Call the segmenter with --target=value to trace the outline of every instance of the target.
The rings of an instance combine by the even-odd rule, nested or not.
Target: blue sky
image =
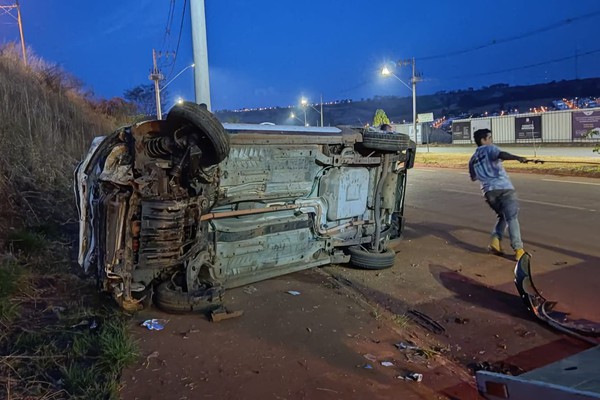
[[[429,94],[442,90],[475,88],[496,83],[525,84],[600,76],[600,43],[597,39],[600,22],[600,1],[533,0],[525,1],[457,0],[450,2],[427,0],[409,3],[395,0],[306,0],[302,1],[270,0],[205,0],[211,92],[212,110],[295,105],[302,95],[317,103],[321,94],[324,101],[349,98],[355,100],[381,95],[410,96],[410,91],[394,78],[382,78],[378,71],[384,63],[414,57],[424,80],[418,84],[417,93]],[[81,80],[100,97],[122,96],[125,90],[149,81],[153,48],[164,52],[174,51],[178,42],[184,0],[175,0],[170,35],[165,34],[172,0],[107,0],[101,1],[51,0],[20,0],[26,43],[39,57],[58,64]],[[192,62],[188,0],[175,66],[172,57],[161,58],[164,75],[172,77]],[[188,69],[169,85],[170,98],[194,99],[193,70]],[[0,34],[4,42],[18,40],[18,27],[9,15],[1,15]],[[405,81],[411,80],[409,67],[400,67],[394,73]],[[12,0],[0,0],[1,5],[11,4]],[[522,68],[534,64],[543,64],[530,68]],[[546,63],[561,58],[560,62]]]

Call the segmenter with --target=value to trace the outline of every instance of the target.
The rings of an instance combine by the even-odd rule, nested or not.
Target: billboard
[[[542,123],[541,116],[531,116],[527,117],[519,117],[515,118],[515,139],[542,139],[541,131],[541,127]]]
[[[491,119],[473,119],[471,122],[471,128],[473,133],[478,130],[481,129],[487,129],[491,130]]]
[[[433,113],[421,113],[423,114],[418,114],[418,116],[417,121],[420,123],[433,122],[434,120],[434,118]]]
[[[452,121],[452,141],[459,140],[471,140],[471,121],[462,122],[458,122]]]
[[[572,139],[581,139],[585,137],[590,131],[594,131],[596,135],[600,134],[600,111],[597,110],[593,111],[584,111],[572,112]]]

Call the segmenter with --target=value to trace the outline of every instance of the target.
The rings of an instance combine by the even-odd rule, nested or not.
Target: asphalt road
[[[499,147],[511,153],[527,157],[561,156],[564,157],[598,157],[600,161],[600,156],[592,151],[594,147],[558,147],[538,144],[534,147],[533,145],[525,146],[518,146],[498,144]],[[429,146],[429,152],[434,153],[473,153],[476,147],[475,144],[471,145]],[[427,147],[424,145],[420,145],[417,151],[423,153],[427,153]]]
[[[596,290],[600,285],[600,274],[596,274],[600,261],[600,247],[597,242],[600,229],[600,179],[559,177],[547,175],[510,173],[511,178],[519,196],[521,208],[519,217],[525,249],[532,254],[536,284],[546,290],[547,298],[559,301],[573,313],[600,320],[600,313],[596,306],[600,298]],[[496,217],[484,201],[477,182],[471,182],[466,171],[447,169],[431,169],[421,168],[412,171],[407,192],[407,221],[425,216],[426,222],[446,226],[448,230],[459,229],[473,248],[485,248]],[[513,254],[507,237],[503,243],[505,252]]]

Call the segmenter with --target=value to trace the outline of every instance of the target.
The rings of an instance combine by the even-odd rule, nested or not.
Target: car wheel
[[[199,161],[202,166],[211,166],[219,163],[228,156],[230,149],[230,142],[229,137],[223,126],[219,121],[211,112],[207,110],[205,105],[201,105],[191,102],[184,102],[174,106],[167,115],[167,121],[173,125],[176,129],[187,125],[191,126],[199,131],[199,145],[202,151],[202,156]]]
[[[370,149],[388,151],[403,151],[410,147],[410,138],[408,135],[399,133],[395,134],[372,132],[367,131],[363,133],[363,144],[366,148]]]
[[[197,293],[192,295],[185,291],[180,287],[175,285],[170,279],[159,284],[156,288],[154,300],[155,304],[164,311],[176,313],[181,313],[193,311],[197,311],[207,313],[218,307],[220,304],[219,298],[215,299],[210,295],[201,293]]]
[[[371,252],[360,246],[353,246],[348,248],[351,257],[350,260],[350,264],[358,268],[374,270],[378,270],[390,268],[394,265],[395,257],[395,252],[389,248],[381,253]]]

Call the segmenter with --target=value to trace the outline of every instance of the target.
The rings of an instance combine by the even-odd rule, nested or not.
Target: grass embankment
[[[111,131],[123,122],[98,111],[99,104],[83,91],[81,84],[57,67],[30,56],[28,68],[23,65],[17,52],[10,46],[0,49],[0,187],[0,398],[13,399],[104,399],[118,396],[119,375],[124,365],[135,357],[135,345],[129,338],[123,316],[108,305],[101,304],[92,281],[77,276],[73,268],[74,250],[77,245],[77,221],[72,189],[72,173],[77,160],[81,159],[93,136]]]
[[[583,158],[579,157],[568,157],[546,156],[539,158],[547,162],[543,163],[520,163],[516,161],[508,161],[504,162],[504,167],[508,171],[535,173],[556,175],[589,177],[600,178],[600,156],[594,157],[590,148],[590,157]],[[415,164],[418,166],[441,167],[446,168],[456,168],[468,170],[468,162],[473,153],[427,153],[422,151],[417,153]]]

